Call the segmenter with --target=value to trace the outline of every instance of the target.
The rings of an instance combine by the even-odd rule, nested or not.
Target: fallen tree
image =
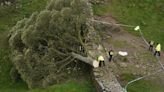
[[[44,11],[38,12],[33,13],[30,18],[26,18],[18,22],[10,31],[9,44],[11,48],[12,54],[12,61],[15,68],[14,70],[18,72],[23,80],[27,83],[29,88],[46,87],[53,84],[59,83],[67,78],[68,75],[64,73],[71,64],[73,62],[77,59],[79,59],[84,62],[92,63],[86,59],[83,61],[81,57],[87,56],[87,51],[84,45],[86,36],[90,29],[90,25],[88,25],[88,19],[92,17],[91,8],[87,1],[88,0],[51,0]],[[75,52],[77,54],[71,54]]]
[[[81,55],[74,53],[72,53],[72,56],[77,59],[86,63],[92,66],[93,66],[93,62],[94,60],[90,57],[85,57]]]

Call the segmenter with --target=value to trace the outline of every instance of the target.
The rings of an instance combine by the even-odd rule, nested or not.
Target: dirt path
[[[113,71],[116,76],[121,77],[122,74],[132,74],[135,76],[142,76],[150,74],[162,68],[153,55],[153,52],[148,51],[148,48],[140,36],[135,36],[126,31],[122,28],[119,28],[119,31],[113,31],[116,29],[110,30],[101,30],[104,31],[108,34],[108,33],[112,35],[112,37],[107,37],[104,35],[101,42],[107,50],[113,49],[115,51],[115,55],[114,62],[105,62],[109,65],[108,67],[112,68]],[[95,17],[96,20],[99,20],[112,23],[117,23],[116,19],[114,18],[110,15],[105,15],[107,16]],[[158,75],[150,78],[155,78],[159,80],[160,80],[160,82],[164,84],[164,80],[162,76],[163,76],[164,73],[162,73],[157,76]],[[118,51],[124,51],[128,52],[128,56],[126,57],[122,57],[118,55],[117,54]],[[164,65],[164,57],[163,52],[160,58],[160,59]]]

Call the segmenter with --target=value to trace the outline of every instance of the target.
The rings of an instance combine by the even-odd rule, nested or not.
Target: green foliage
[[[89,5],[88,6],[86,1],[82,0],[67,0],[69,1],[63,0],[53,0],[48,4],[47,9],[44,10],[38,13],[36,11],[30,18],[26,18],[20,21],[11,29],[10,34],[11,35],[9,41],[12,52],[12,61],[18,72],[20,74],[22,79],[27,83],[29,88],[43,87],[47,87],[47,86],[65,81],[69,76],[64,72],[68,72],[67,68],[70,63],[74,61],[74,57],[73,59],[70,53],[75,52],[80,54],[84,52],[80,52],[78,48],[82,45],[82,41],[81,41],[85,36],[84,34],[87,34],[88,30],[89,30],[87,24],[87,18],[90,18],[91,16],[90,6]],[[84,33],[82,36],[81,33]]]
[[[70,7],[70,2],[73,0],[51,0],[49,4],[47,5],[46,9],[50,10],[54,10],[61,11],[63,7]]]
[[[10,59],[9,60],[10,54],[11,52],[9,50],[7,41],[8,31],[17,21],[21,19],[28,13],[29,15],[33,12],[36,11],[40,11],[44,7],[47,0],[19,0],[19,2],[17,4],[22,7],[20,7],[16,9],[15,6],[0,6],[0,44],[1,42],[0,47],[0,92],[22,92],[27,89],[26,85],[27,86],[24,82],[20,81],[15,82],[15,83],[11,80],[10,75],[13,75],[10,72],[11,67],[13,66]],[[19,31],[18,34],[14,34],[15,36],[19,36]],[[15,42],[14,45],[18,44],[20,42]],[[16,27],[22,27],[20,26],[22,25],[18,26]],[[22,24],[24,23],[19,23]],[[26,17],[28,17],[27,15]],[[15,40],[14,38],[13,40]],[[39,2],[41,3],[38,3]],[[14,76],[13,77],[14,79]]]
[[[16,24],[17,21],[25,17],[29,17],[32,13],[32,16],[28,19],[24,19],[17,24],[17,26],[13,27],[10,32],[11,35],[13,32],[12,38],[15,38],[9,41],[11,42],[9,42],[13,50],[14,49],[20,49],[16,46],[21,43],[23,42],[18,40],[20,40],[19,36],[22,31],[23,30],[17,30],[18,29],[23,29],[23,26],[26,30],[28,28],[36,22],[37,17],[39,13],[38,12],[43,9],[45,5],[45,3],[49,0],[19,0],[18,4],[18,8],[16,10],[14,6],[10,6],[0,7],[0,44],[0,67],[0,92],[27,92],[28,90],[26,83],[22,82],[21,80],[14,82],[11,80],[10,75],[12,75],[15,79],[15,76],[13,76],[13,72],[15,75],[15,72],[10,71],[11,67],[13,66],[9,58],[11,52],[9,51],[7,47],[8,44],[6,40],[8,31],[12,26]],[[79,87],[80,86],[85,86],[84,90],[85,88],[89,89],[85,92],[95,92],[95,91],[91,89],[94,88],[89,86],[93,84],[87,83],[82,83],[79,85],[76,83],[75,85],[71,86],[68,85],[72,84],[66,83],[68,84],[64,87],[69,86],[68,91],[69,90],[71,90],[74,88],[79,90],[83,90],[83,88]],[[14,51],[15,55],[19,55],[16,57],[12,59],[17,59],[15,60],[19,62],[15,62],[16,64],[20,64],[24,67],[25,67],[25,63],[21,61],[21,57],[20,52],[16,51]],[[51,28],[53,28],[50,30],[58,30],[56,29],[57,23],[55,27],[54,26],[55,22],[54,24],[50,22],[50,26],[52,24]],[[61,90],[61,88],[62,87],[63,89],[63,85],[60,85],[62,86],[57,88],[58,87],[53,88],[56,90]],[[54,17],[52,22],[53,22],[58,19],[58,18],[54,16]],[[27,50],[26,54],[31,54],[29,53],[32,53]],[[51,55],[51,56],[55,54],[54,52],[50,50],[52,52]],[[57,14],[57,15],[60,13],[57,13],[53,12],[54,15]],[[25,26],[23,22],[27,22]],[[46,91],[48,91],[49,88],[48,87]],[[16,33],[15,31],[16,29],[17,31]],[[25,73],[25,70],[21,70],[24,71]],[[52,34],[53,35],[57,33]],[[69,0],[64,0],[67,1]],[[14,39],[17,38],[19,39]],[[26,76],[21,76],[24,77]],[[37,12],[35,12],[36,10]],[[58,12],[57,10],[56,12]],[[21,39],[23,39],[22,37]],[[28,56],[30,55],[26,55]],[[40,90],[42,90],[41,88]],[[40,92],[39,90],[38,92]],[[34,12],[36,13],[33,13]],[[83,79],[82,80],[83,82]],[[85,82],[85,79],[84,80]],[[70,88],[71,87],[73,88]],[[90,89],[92,90],[89,90]]]
[[[10,73],[11,79],[14,81],[12,82],[16,82],[20,77],[19,73],[18,72],[14,66],[13,68],[11,68]]]
[[[12,66],[12,64],[9,58],[9,53],[11,52],[7,49],[0,49],[0,64],[1,62],[0,67],[0,91],[3,92],[21,92],[25,90],[27,90],[27,88],[25,84],[26,83],[24,83],[21,81],[17,81],[17,83],[15,83],[11,80],[10,75],[10,70]],[[17,88],[18,90],[15,89]]]
[[[97,5],[101,4],[104,4],[108,1],[110,0],[90,0],[90,3],[95,4],[99,4]]]

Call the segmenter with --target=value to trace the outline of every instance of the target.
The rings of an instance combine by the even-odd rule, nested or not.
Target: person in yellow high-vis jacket
[[[157,46],[156,46],[154,55],[156,56],[158,53],[158,56],[160,56],[161,46],[161,44],[157,43]]]
[[[103,56],[100,55],[98,58],[99,63],[99,67],[100,67],[102,66],[102,62],[104,67],[105,65],[105,61],[103,60],[105,60]]]

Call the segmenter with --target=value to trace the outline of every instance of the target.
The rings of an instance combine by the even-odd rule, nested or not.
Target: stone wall
[[[98,92],[124,92],[123,89],[120,84],[117,80],[117,79],[113,73],[111,72],[109,68],[105,67],[103,68],[94,68],[93,71],[94,84],[95,84],[97,91]]]

